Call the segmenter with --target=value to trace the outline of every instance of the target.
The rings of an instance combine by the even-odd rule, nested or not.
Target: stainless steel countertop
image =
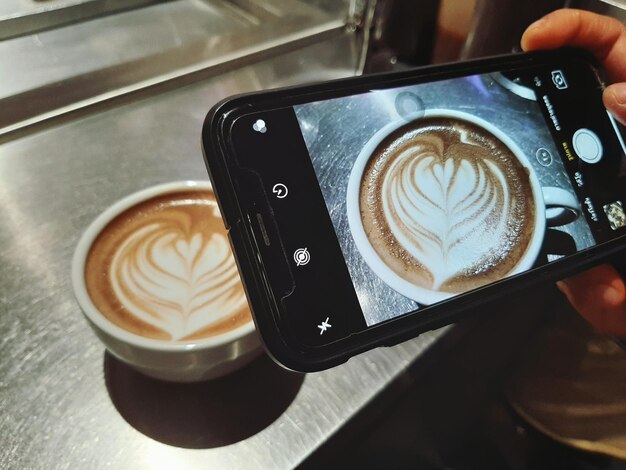
[[[192,385],[169,384],[144,378],[108,355],[86,323],[73,296],[70,279],[70,260],[78,237],[95,216],[120,197],[150,185],[173,180],[207,178],[200,147],[200,129],[207,110],[219,99],[237,92],[354,73],[354,44],[349,35],[345,35],[159,94],[146,94],[125,103],[116,101],[80,115],[71,115],[48,122],[46,127],[29,128],[0,144],[0,427],[0,468],[229,468],[262,469],[294,467],[324,443],[403,372],[442,332],[432,332],[398,346],[371,351],[329,371],[304,376],[284,371],[263,357],[238,373],[218,381]]]

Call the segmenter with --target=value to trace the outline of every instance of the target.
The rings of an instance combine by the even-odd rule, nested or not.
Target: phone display
[[[222,204],[226,223],[239,232],[233,243],[259,328],[271,352],[288,367],[313,370],[345,360],[354,353],[451,321],[463,310],[499,293],[506,282],[532,283],[529,271],[547,273],[570,272],[621,248],[626,234],[626,148],[619,126],[601,105],[601,88],[596,72],[587,62],[571,55],[536,54],[433,69],[426,72],[340,82],[334,90],[329,84],[249,99],[245,107],[235,101],[228,113],[221,110],[223,160],[209,167],[219,199],[228,191],[228,204]],[[232,184],[228,187],[216,177],[227,167]]]

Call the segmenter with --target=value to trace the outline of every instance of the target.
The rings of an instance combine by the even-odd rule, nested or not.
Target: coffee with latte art
[[[360,211],[364,229],[372,246],[382,261],[399,276],[414,285],[425,289],[447,293],[463,292],[500,279],[510,273],[524,255],[533,235],[535,215],[534,199],[528,171],[505,144],[485,129],[473,123],[456,118],[432,116],[413,121],[394,131],[381,142],[371,156],[364,171],[359,192]]]
[[[250,322],[251,316],[214,194],[209,190],[181,190],[177,192],[161,195],[140,203],[120,214],[105,227],[94,241],[88,254],[84,274],[89,295],[98,310],[109,320],[123,329],[144,337],[178,342],[196,340],[222,334]]]

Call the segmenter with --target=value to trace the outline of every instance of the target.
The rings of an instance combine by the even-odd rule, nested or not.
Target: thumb
[[[618,272],[610,265],[601,265],[557,283],[560,289],[566,296],[573,307],[597,329],[605,333],[626,337],[626,287]]]
[[[626,126],[626,82],[609,85],[604,91],[603,96],[604,104],[608,111],[619,121]]]

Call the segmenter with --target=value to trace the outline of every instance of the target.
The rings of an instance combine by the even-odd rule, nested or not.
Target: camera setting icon
[[[310,261],[310,253],[308,252],[308,248],[298,248],[294,253],[293,258],[297,266],[302,266],[307,265]]]
[[[326,317],[326,319],[316,326],[320,329],[320,333],[318,334],[322,335],[330,328],[333,326],[329,323],[329,317]]]
[[[553,70],[551,76],[552,74],[552,80],[556,88],[560,90],[563,90],[568,88],[568,84],[565,78],[565,77],[564,73],[560,70]]]
[[[287,186],[281,183],[276,183],[272,188],[272,193],[275,194],[278,199],[283,199],[287,196],[289,191],[288,190]]]

